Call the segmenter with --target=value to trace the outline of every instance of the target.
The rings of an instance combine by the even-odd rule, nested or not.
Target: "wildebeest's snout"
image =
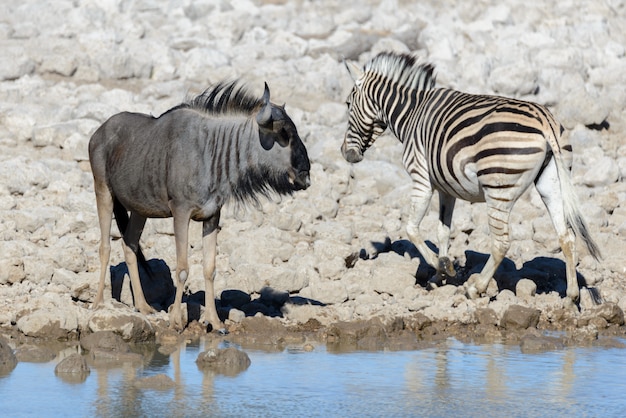
[[[294,188],[297,190],[304,190],[308,188],[311,184],[309,171],[305,171],[301,171],[297,173],[294,179]]]

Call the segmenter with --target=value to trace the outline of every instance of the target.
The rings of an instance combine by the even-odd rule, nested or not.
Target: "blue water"
[[[8,376],[0,377],[0,417],[50,416],[75,417],[101,416],[188,417],[202,416],[231,417],[450,417],[626,417],[626,350],[617,348],[573,348],[536,354],[522,354],[518,346],[492,345],[469,345],[450,339],[439,346],[418,351],[329,353],[322,345],[309,352],[297,349],[274,352],[246,350],[251,360],[250,368],[233,377],[199,371],[195,361],[204,344],[183,346],[170,356],[157,353],[144,366],[130,365],[114,368],[94,368],[83,383],[68,383],[55,375],[54,368],[58,360],[43,364],[21,362]],[[138,389],[132,384],[135,378],[164,373],[177,383],[175,388],[166,390]]]

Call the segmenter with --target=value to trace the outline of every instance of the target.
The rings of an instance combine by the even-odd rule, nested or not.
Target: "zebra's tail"
[[[581,238],[585,244],[590,254],[598,261],[602,258],[600,249],[591,236],[589,229],[584,219],[580,210],[580,206],[571,178],[570,170],[566,169],[560,145],[555,137],[549,142],[553,152],[563,200],[564,214],[567,222],[573,230],[575,235]]]

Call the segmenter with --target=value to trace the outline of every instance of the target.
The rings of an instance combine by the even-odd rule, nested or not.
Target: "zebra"
[[[370,59],[362,69],[353,64],[345,63],[354,84],[346,102],[348,109],[348,124],[341,150],[343,157],[350,163],[361,162],[364,153],[388,127],[403,145],[402,162],[412,181],[410,213],[406,229],[411,241],[429,265],[436,269],[437,274],[432,281],[435,285],[446,277],[454,277],[456,273],[448,254],[451,221],[456,198],[472,202],[486,202],[491,243],[490,256],[480,272],[471,275],[466,284],[468,297],[475,298],[485,293],[491,279],[510,247],[509,217],[514,204],[533,182],[551,217],[566,261],[567,295],[573,302],[578,302],[580,293],[576,272],[577,255],[575,245],[576,236],[581,237],[591,255],[597,260],[601,258],[600,250],[592,238],[580,210],[570,177],[572,161],[572,146],[563,134],[563,128],[544,105],[498,96],[469,94],[435,86],[434,66],[411,54],[383,52]],[[439,194],[438,254],[428,247],[418,229],[435,189]]]
[[[101,267],[98,291],[93,305],[95,309],[102,301],[106,272],[110,254],[110,231],[113,212],[123,238],[122,244],[132,286],[135,308],[145,315],[155,310],[146,302],[139,278],[138,263],[144,260],[139,243],[146,219],[172,217],[176,247],[176,293],[170,316],[170,327],[180,329],[184,327],[181,303],[184,285],[188,275],[188,229],[190,220],[203,221],[202,236],[203,268],[205,283],[205,309],[200,321],[211,325],[213,330],[223,331],[223,324],[218,317],[214,297],[214,281],[217,237],[222,206],[231,200],[239,204],[258,203],[258,196],[287,195],[310,187],[310,163],[306,149],[298,134],[296,127],[284,108],[270,103],[270,92],[266,83],[262,98],[253,97],[238,81],[218,83],[191,100],[176,106],[157,117],[136,113],[123,112],[112,116],[95,131],[89,142],[89,156],[93,175],[101,237],[99,252]]]

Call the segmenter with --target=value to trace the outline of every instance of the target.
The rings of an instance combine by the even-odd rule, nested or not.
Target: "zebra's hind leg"
[[[439,215],[438,238],[439,251],[438,260],[436,268],[438,274],[429,281],[430,287],[435,287],[446,283],[447,279],[456,277],[456,272],[454,268],[453,263],[448,256],[449,242],[452,217],[456,199],[445,193],[439,192]]]
[[[565,217],[564,208],[564,197],[559,183],[559,179],[554,158],[552,158],[549,163],[538,178],[536,182],[536,187],[546,207],[551,218],[559,239],[560,246],[566,260],[567,296],[574,302],[578,302],[580,293],[576,272],[577,255],[575,244],[575,236],[572,230],[568,225]]]
[[[489,283],[510,247],[509,228],[509,218],[512,207],[514,201],[509,201],[501,200],[495,201],[487,197],[488,213],[488,218],[491,242],[491,253],[489,258],[480,273],[471,275],[468,281],[469,285],[467,292],[468,296],[473,299],[486,292]]]

